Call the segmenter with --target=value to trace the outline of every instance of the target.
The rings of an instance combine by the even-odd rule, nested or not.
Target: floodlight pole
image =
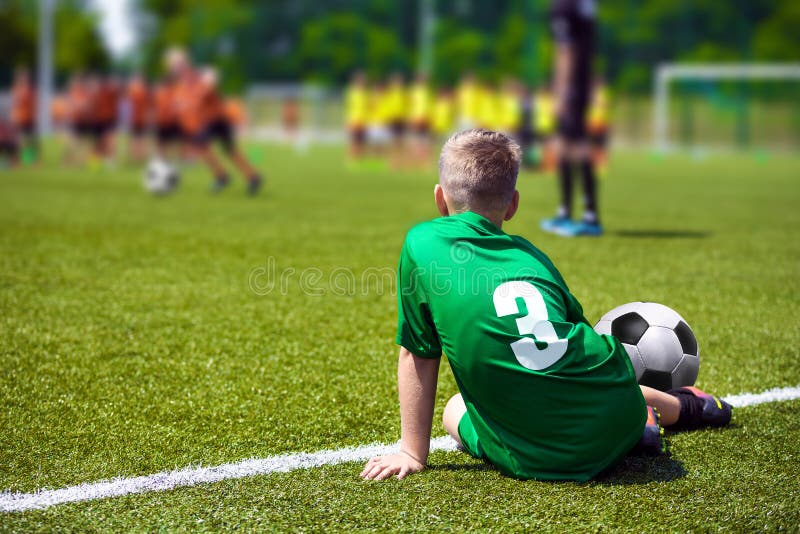
[[[53,36],[54,32],[53,25],[53,16],[56,0],[39,0],[39,24],[38,47],[38,74],[37,131],[40,136],[48,135],[52,129],[50,112],[53,89]]]

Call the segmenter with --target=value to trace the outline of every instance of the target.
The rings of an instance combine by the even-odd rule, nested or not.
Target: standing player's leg
[[[192,155],[200,159],[211,171],[214,177],[211,188],[212,193],[220,192],[229,185],[230,179],[223,165],[210,146],[211,136],[211,131],[206,127],[197,132],[191,133],[187,133],[186,137],[188,140],[187,147]]]
[[[263,180],[257,169],[249,161],[239,149],[236,142],[233,129],[230,123],[223,120],[219,120],[212,124],[210,132],[213,138],[219,141],[225,153],[229,159],[245,177],[248,183],[247,190],[249,194],[254,195],[260,190]]]
[[[584,212],[581,222],[574,224],[568,221],[552,230],[557,234],[572,236],[577,235],[600,236],[602,232],[598,213],[597,182],[588,134],[586,120],[587,100],[579,94],[576,98],[568,102],[564,117],[559,118],[559,135],[562,146],[560,150],[559,170],[562,187],[562,204],[555,222],[559,222],[559,216],[571,216],[572,184],[571,173],[576,167],[581,175],[584,197]]]
[[[576,119],[571,111],[558,119],[558,133],[555,143],[555,149],[557,154],[560,203],[555,217],[543,220],[541,224],[542,230],[561,235],[573,235],[572,211],[573,195],[574,141],[577,136],[577,126]]]

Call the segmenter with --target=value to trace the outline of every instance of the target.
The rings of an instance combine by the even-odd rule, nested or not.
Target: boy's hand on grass
[[[366,480],[385,480],[394,475],[396,475],[398,479],[402,479],[411,474],[419,472],[425,469],[425,465],[408,455],[402,452],[393,455],[379,456],[370,459],[361,473],[360,477]]]

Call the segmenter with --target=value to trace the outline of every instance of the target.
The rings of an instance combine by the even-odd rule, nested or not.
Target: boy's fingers
[[[380,464],[374,464],[367,474],[365,478],[369,479],[370,480],[375,479],[375,477],[385,468]]]
[[[402,466],[404,467],[400,468],[399,472],[397,475],[398,480],[402,480],[404,478],[409,474],[411,470],[406,466]]]
[[[363,478],[365,478],[368,473],[375,465],[381,458],[382,457],[372,457],[366,464],[359,476]]]
[[[393,475],[398,472],[399,468],[395,466],[386,466],[381,473],[377,475],[376,480],[382,481],[387,479]]]

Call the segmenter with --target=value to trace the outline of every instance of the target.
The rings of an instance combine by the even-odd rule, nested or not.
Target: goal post
[[[668,150],[674,146],[670,143],[669,129],[670,112],[669,105],[671,84],[678,81],[702,81],[706,82],[725,81],[755,82],[764,81],[800,81],[800,63],[751,63],[747,64],[663,64],[657,67],[654,79],[653,108],[654,145],[657,150]]]

